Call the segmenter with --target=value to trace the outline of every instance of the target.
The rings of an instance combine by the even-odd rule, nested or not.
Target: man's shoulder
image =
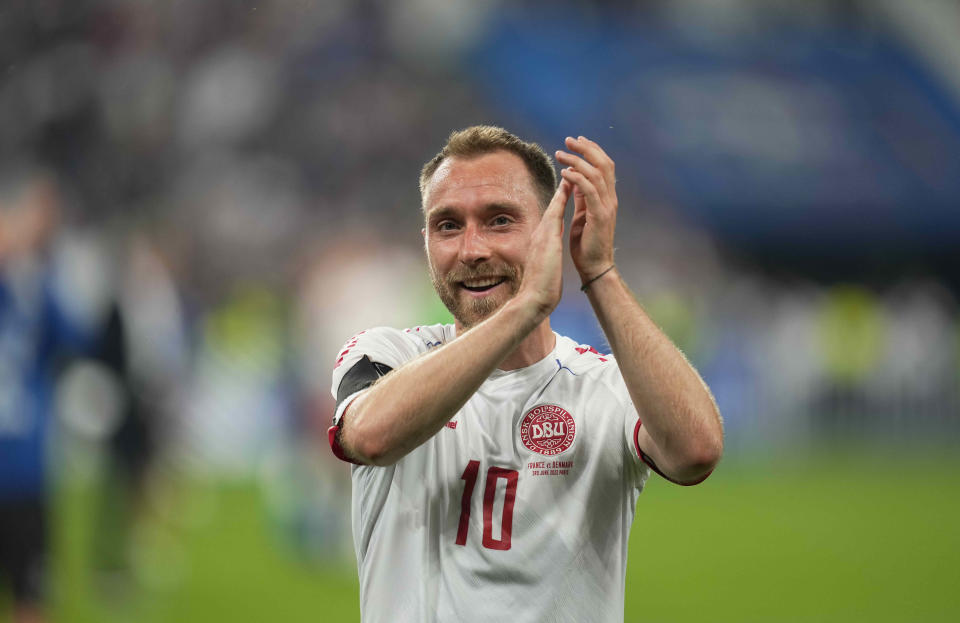
[[[454,324],[434,324],[432,325],[422,325],[405,328],[386,327],[384,326],[372,328],[362,332],[357,336],[366,336],[366,340],[385,340],[408,343],[419,348],[429,349],[447,343],[455,337]]]
[[[340,384],[349,371],[366,359],[368,365],[378,365],[383,369],[395,369],[431,349],[452,339],[454,326],[437,324],[401,329],[383,326],[367,329],[356,334],[346,341],[337,354],[333,365],[332,382],[332,392],[335,398],[338,397]]]
[[[337,356],[337,366],[354,351],[364,352],[385,348],[393,350],[421,352],[440,345],[452,339],[454,335],[453,325],[436,324],[404,328],[381,326],[364,330],[354,335],[346,341]]]
[[[556,352],[559,365],[568,369],[575,374],[589,377],[602,376],[608,374],[620,374],[613,354],[602,353],[592,346],[580,343],[568,337],[557,334],[557,345]]]
[[[451,324],[436,324],[432,325],[423,325],[402,329],[397,331],[403,334],[405,338],[415,343],[421,344],[428,349],[436,347],[446,343],[455,338],[455,327]]]
[[[595,391],[599,386],[618,396],[625,395],[625,385],[618,365],[614,356],[587,344],[580,343],[572,339],[558,334],[558,341],[556,350],[557,364],[561,371],[569,371],[569,381],[579,387],[579,391]]]

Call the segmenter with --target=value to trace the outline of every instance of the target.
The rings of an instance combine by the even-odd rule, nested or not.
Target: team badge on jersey
[[[569,412],[556,405],[549,404],[536,406],[526,413],[520,424],[521,440],[525,447],[532,451],[545,456],[554,456],[570,448],[573,443],[576,431],[575,421]]]

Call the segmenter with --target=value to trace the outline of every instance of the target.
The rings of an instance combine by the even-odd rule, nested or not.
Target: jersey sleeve
[[[337,410],[334,419],[334,424],[338,422],[344,408],[363,387],[349,391],[351,382],[356,373],[350,374],[359,365],[372,365],[380,377],[390,370],[397,368],[420,354],[416,344],[407,338],[402,331],[393,328],[381,327],[361,332],[348,340],[338,354],[333,370],[331,392],[337,403]]]
[[[603,355],[605,360],[600,375],[601,382],[611,394],[611,409],[619,421],[621,443],[620,450],[624,472],[629,483],[641,491],[650,474],[650,468],[643,458],[643,454],[638,443],[638,433],[642,425],[638,412],[633,403],[628,390],[613,355]]]
[[[642,487],[652,471],[669,482],[683,486],[690,486],[698,484],[707,478],[710,474],[709,472],[701,478],[692,482],[682,482],[674,479],[664,473],[656,464],[652,458],[645,453],[639,442],[640,434],[643,423],[638,411],[634,405],[627,389],[621,377],[620,381],[625,399],[624,420],[624,430],[628,447],[627,453],[633,469],[638,488]]]
[[[337,356],[333,370],[331,392],[336,402],[336,407],[331,426],[328,432],[331,449],[338,458],[352,462],[345,455],[339,445],[338,438],[341,417],[349,404],[377,378],[402,365],[420,354],[416,344],[407,338],[402,331],[385,327],[381,327],[361,332],[346,342]]]
[[[637,489],[642,489],[650,474],[650,467],[644,460],[644,456],[638,442],[638,436],[642,423],[638,413],[621,378],[619,395],[621,399],[622,413],[624,449],[623,448],[626,471],[631,481]]]

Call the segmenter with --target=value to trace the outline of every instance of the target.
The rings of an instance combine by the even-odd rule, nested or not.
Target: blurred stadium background
[[[43,429],[52,517],[49,615],[53,621],[354,621],[359,597],[349,527],[349,472],[326,449],[330,371],[339,346],[360,328],[447,321],[426,277],[419,230],[417,172],[453,129],[477,123],[497,123],[555,150],[569,133],[596,138],[618,163],[621,203],[617,261],[647,309],[692,359],[713,389],[727,423],[727,454],[719,471],[701,487],[683,490],[652,479],[638,506],[627,580],[626,621],[954,621],[960,619],[960,458],[960,4],[947,0],[807,0],[471,2],[467,0],[208,0],[203,2],[11,0],[0,8],[0,274],[10,284],[43,283],[66,336],[46,358],[57,382],[29,387],[50,418],[23,421],[16,336],[0,341],[0,439]],[[604,342],[572,272],[554,327],[602,350]],[[0,578],[0,620],[10,620],[10,596]]]

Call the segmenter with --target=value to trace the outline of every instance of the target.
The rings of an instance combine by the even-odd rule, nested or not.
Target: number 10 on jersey
[[[519,471],[492,466],[487,471],[483,496],[483,524],[482,545],[486,548],[496,550],[509,550],[511,546],[512,520]],[[472,497],[480,469],[480,461],[470,460],[461,477],[465,482],[461,503],[461,511],[457,535],[455,543],[462,546],[467,544]],[[492,526],[494,506],[497,484],[500,479],[507,480],[501,520],[501,533],[499,539],[494,539]]]

